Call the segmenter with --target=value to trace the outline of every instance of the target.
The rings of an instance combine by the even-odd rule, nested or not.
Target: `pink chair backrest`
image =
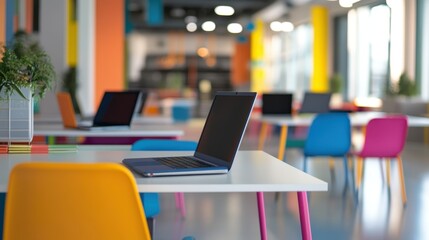
[[[366,128],[365,139],[364,145],[362,151],[358,155],[362,157],[394,157],[398,156],[403,149],[405,142],[407,133],[407,129],[408,125],[406,116],[398,115],[379,118],[377,118],[370,120]]]

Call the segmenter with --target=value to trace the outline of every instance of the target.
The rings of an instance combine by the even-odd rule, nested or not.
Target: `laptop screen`
[[[262,114],[292,114],[292,94],[286,93],[264,93],[262,96]]]
[[[205,123],[196,151],[195,156],[207,156],[231,164],[239,147],[244,132],[253,106],[256,95],[256,93],[250,92],[223,92],[217,94],[214,99],[208,116]]]
[[[331,94],[329,93],[314,93],[306,92],[304,96],[304,97],[300,111],[300,113],[322,113],[329,112],[330,110],[330,102]]]
[[[109,126],[130,125],[140,92],[138,91],[126,91],[124,92],[105,92],[99,107],[93,121],[93,126]]]
[[[146,91],[140,91],[140,96],[137,102],[136,113],[139,114],[143,114],[144,109],[146,101],[148,94],[148,92]]]

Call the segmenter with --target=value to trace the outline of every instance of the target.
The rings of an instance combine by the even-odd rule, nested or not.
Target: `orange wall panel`
[[[250,82],[250,43],[248,42],[242,43],[236,42],[234,48],[234,53],[232,57],[231,76],[231,82],[234,87],[239,86]]]
[[[0,44],[4,44],[5,43],[6,35],[6,0],[0,0]]]
[[[33,8],[34,8],[33,4],[33,0],[26,0],[26,25],[25,23],[26,28],[27,29],[25,29],[27,33],[32,33],[33,31]]]
[[[125,85],[124,74],[124,48],[125,40],[124,23],[125,19],[124,12],[124,0],[96,0],[95,37],[95,81],[94,96],[95,106],[97,108],[105,91],[110,90],[123,90]]]

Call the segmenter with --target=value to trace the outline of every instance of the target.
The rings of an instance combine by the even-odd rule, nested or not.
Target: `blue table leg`
[[[3,236],[3,232],[4,216],[4,211],[5,205],[6,193],[0,193],[0,240],[4,238],[2,238]]]

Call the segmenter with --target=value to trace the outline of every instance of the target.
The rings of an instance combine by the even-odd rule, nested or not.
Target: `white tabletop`
[[[133,125],[130,129],[126,130],[89,130],[67,129],[62,126],[62,124],[34,124],[34,136],[49,136],[82,137],[178,137],[184,134],[183,130],[179,129],[178,127],[167,125],[139,125],[137,126]]]
[[[228,174],[191,176],[161,177],[145,178],[135,174],[137,184],[140,192],[268,192],[277,191],[281,192],[294,191],[327,191],[328,184],[289,165],[277,159],[262,151],[239,151],[236,156],[233,166]],[[6,192],[9,174],[14,165],[18,163],[32,161],[67,162],[120,162],[125,158],[149,157],[158,156],[176,156],[191,155],[193,152],[145,152],[93,150],[94,148],[79,147],[79,151],[75,153],[37,154],[8,154],[0,155],[0,192]]]
[[[252,119],[255,120],[272,124],[280,125],[295,126],[307,126],[311,125],[311,123],[315,115],[308,115],[286,116],[264,115],[258,115],[254,114],[256,115],[252,115]],[[379,112],[358,112],[349,114],[352,127],[353,126],[365,126],[371,119],[388,115],[387,113]],[[425,127],[429,126],[429,118],[412,116],[407,116],[408,120],[408,127]]]
[[[174,120],[170,117],[164,116],[145,116],[135,115],[132,120],[132,124],[138,124],[136,125],[145,124],[151,124],[149,125],[158,124],[172,124]],[[60,115],[36,115],[35,114],[34,119],[35,124],[60,124],[62,123],[62,119]],[[78,117],[75,119],[79,119]]]

